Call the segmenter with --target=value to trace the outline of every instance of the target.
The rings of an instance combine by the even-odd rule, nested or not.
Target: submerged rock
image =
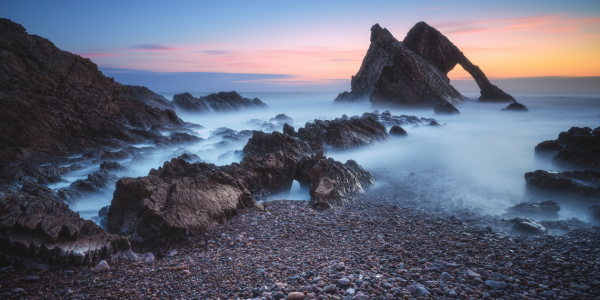
[[[512,222],[511,223],[511,230],[518,233],[529,234],[542,235],[546,233],[547,229],[543,226],[535,221],[534,220],[520,217],[518,217],[508,221]]]
[[[555,172],[551,172],[541,170],[525,173],[525,179],[528,186],[544,191],[555,193],[560,193],[587,198],[600,199],[600,173],[589,171],[577,171]]]
[[[545,156],[553,156],[557,154],[560,151],[564,149],[564,147],[555,141],[549,140],[550,141],[545,141],[538,144],[535,148],[535,153],[536,155]]]
[[[392,126],[390,129],[389,134],[393,136],[407,136],[407,133],[404,129],[399,126]]]
[[[552,141],[546,141],[541,143],[536,146],[536,152],[546,150],[551,153],[558,150],[558,152],[553,158],[553,162],[560,166],[566,166],[583,170],[590,170],[600,172],[600,127],[593,129],[587,127],[581,128],[577,127],[573,127],[565,132],[561,132],[556,140]]]
[[[507,107],[502,109],[504,111],[526,111],[524,112],[528,111],[527,107],[524,105],[515,101],[508,105]]]
[[[258,98],[251,99],[245,98],[235,91],[230,92],[220,92],[197,98],[193,97],[191,94],[187,93],[175,95],[173,99],[173,103],[179,110],[184,111],[206,113],[215,113],[235,111],[247,108],[252,108],[265,109],[269,107]]]
[[[353,118],[346,120],[342,119],[328,120],[316,120],[311,123],[306,123],[304,127],[298,129],[298,137],[302,140],[306,141],[314,152],[323,149],[324,145],[330,146],[335,149],[344,150],[362,146],[373,145],[386,139],[388,136],[386,129],[382,124],[371,118],[364,117],[360,118]]]
[[[509,212],[526,216],[554,215],[556,215],[561,208],[556,202],[549,200],[545,201],[535,202],[526,202],[520,203],[514,206],[507,209]]]

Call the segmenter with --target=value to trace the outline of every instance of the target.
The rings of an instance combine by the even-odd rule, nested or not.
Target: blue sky
[[[31,33],[47,38],[60,48],[90,58],[107,74],[124,83],[139,84],[148,81],[149,88],[172,89],[178,93],[182,89],[200,91],[209,87],[240,89],[261,89],[265,91],[336,91],[349,88],[349,77],[357,72],[369,44],[369,29],[376,22],[387,28],[399,39],[418,21],[425,21],[441,30],[492,78],[556,76],[600,76],[600,1],[368,1],[234,1],[230,2],[206,1],[0,1],[0,15],[21,24]],[[467,77],[463,70],[457,70],[449,74],[453,80]]]

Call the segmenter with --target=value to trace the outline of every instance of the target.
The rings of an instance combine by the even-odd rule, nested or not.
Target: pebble
[[[423,287],[416,287],[416,288],[412,293],[412,294],[414,297],[418,297],[427,295],[431,294]]]
[[[493,280],[487,280],[486,282],[485,280],[485,285],[495,289],[505,289],[507,286],[508,285],[504,282],[497,281]]]
[[[287,295],[287,300],[303,300],[305,298],[305,294],[301,292],[292,292]]]
[[[338,282],[340,285],[345,286],[349,285],[350,284],[350,280],[348,278],[344,277],[340,279],[339,278]]]
[[[39,280],[39,276],[27,276],[26,279],[26,281],[30,281],[30,282],[34,281],[38,281]]]
[[[468,277],[473,278],[480,277],[480,275],[470,270],[467,270],[467,276],[470,276]]]
[[[105,272],[110,270],[110,268],[108,264],[105,260],[103,260],[99,262],[94,269],[97,272]]]
[[[444,281],[448,281],[451,280],[452,276],[448,273],[447,272],[443,272],[440,276],[440,279]]]

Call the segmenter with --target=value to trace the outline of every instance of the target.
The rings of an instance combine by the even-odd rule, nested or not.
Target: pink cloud
[[[110,53],[80,53],[82,54],[77,54],[81,56],[81,57],[92,58],[111,57],[113,57],[124,56],[120,54]]]
[[[160,44],[144,44],[140,45],[136,45],[130,49],[136,50],[143,51],[176,51],[185,50],[182,48],[172,47],[172,46]]]

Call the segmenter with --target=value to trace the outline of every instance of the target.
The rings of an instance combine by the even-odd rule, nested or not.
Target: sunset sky
[[[375,22],[386,28],[400,41],[417,21],[424,21],[440,30],[491,78],[563,76],[578,77],[600,76],[600,1],[521,1],[302,1],[292,4],[287,1],[242,1],[226,3],[219,1],[0,1],[0,15],[21,24],[31,33],[47,38],[60,48],[91,59],[107,74],[124,83],[145,84],[158,89],[190,89],[205,90],[211,86],[240,88],[253,86],[265,90],[317,90],[336,91],[349,88],[349,80],[358,70],[369,45],[370,28]],[[461,79],[469,75],[458,67],[449,74],[451,79]]]

